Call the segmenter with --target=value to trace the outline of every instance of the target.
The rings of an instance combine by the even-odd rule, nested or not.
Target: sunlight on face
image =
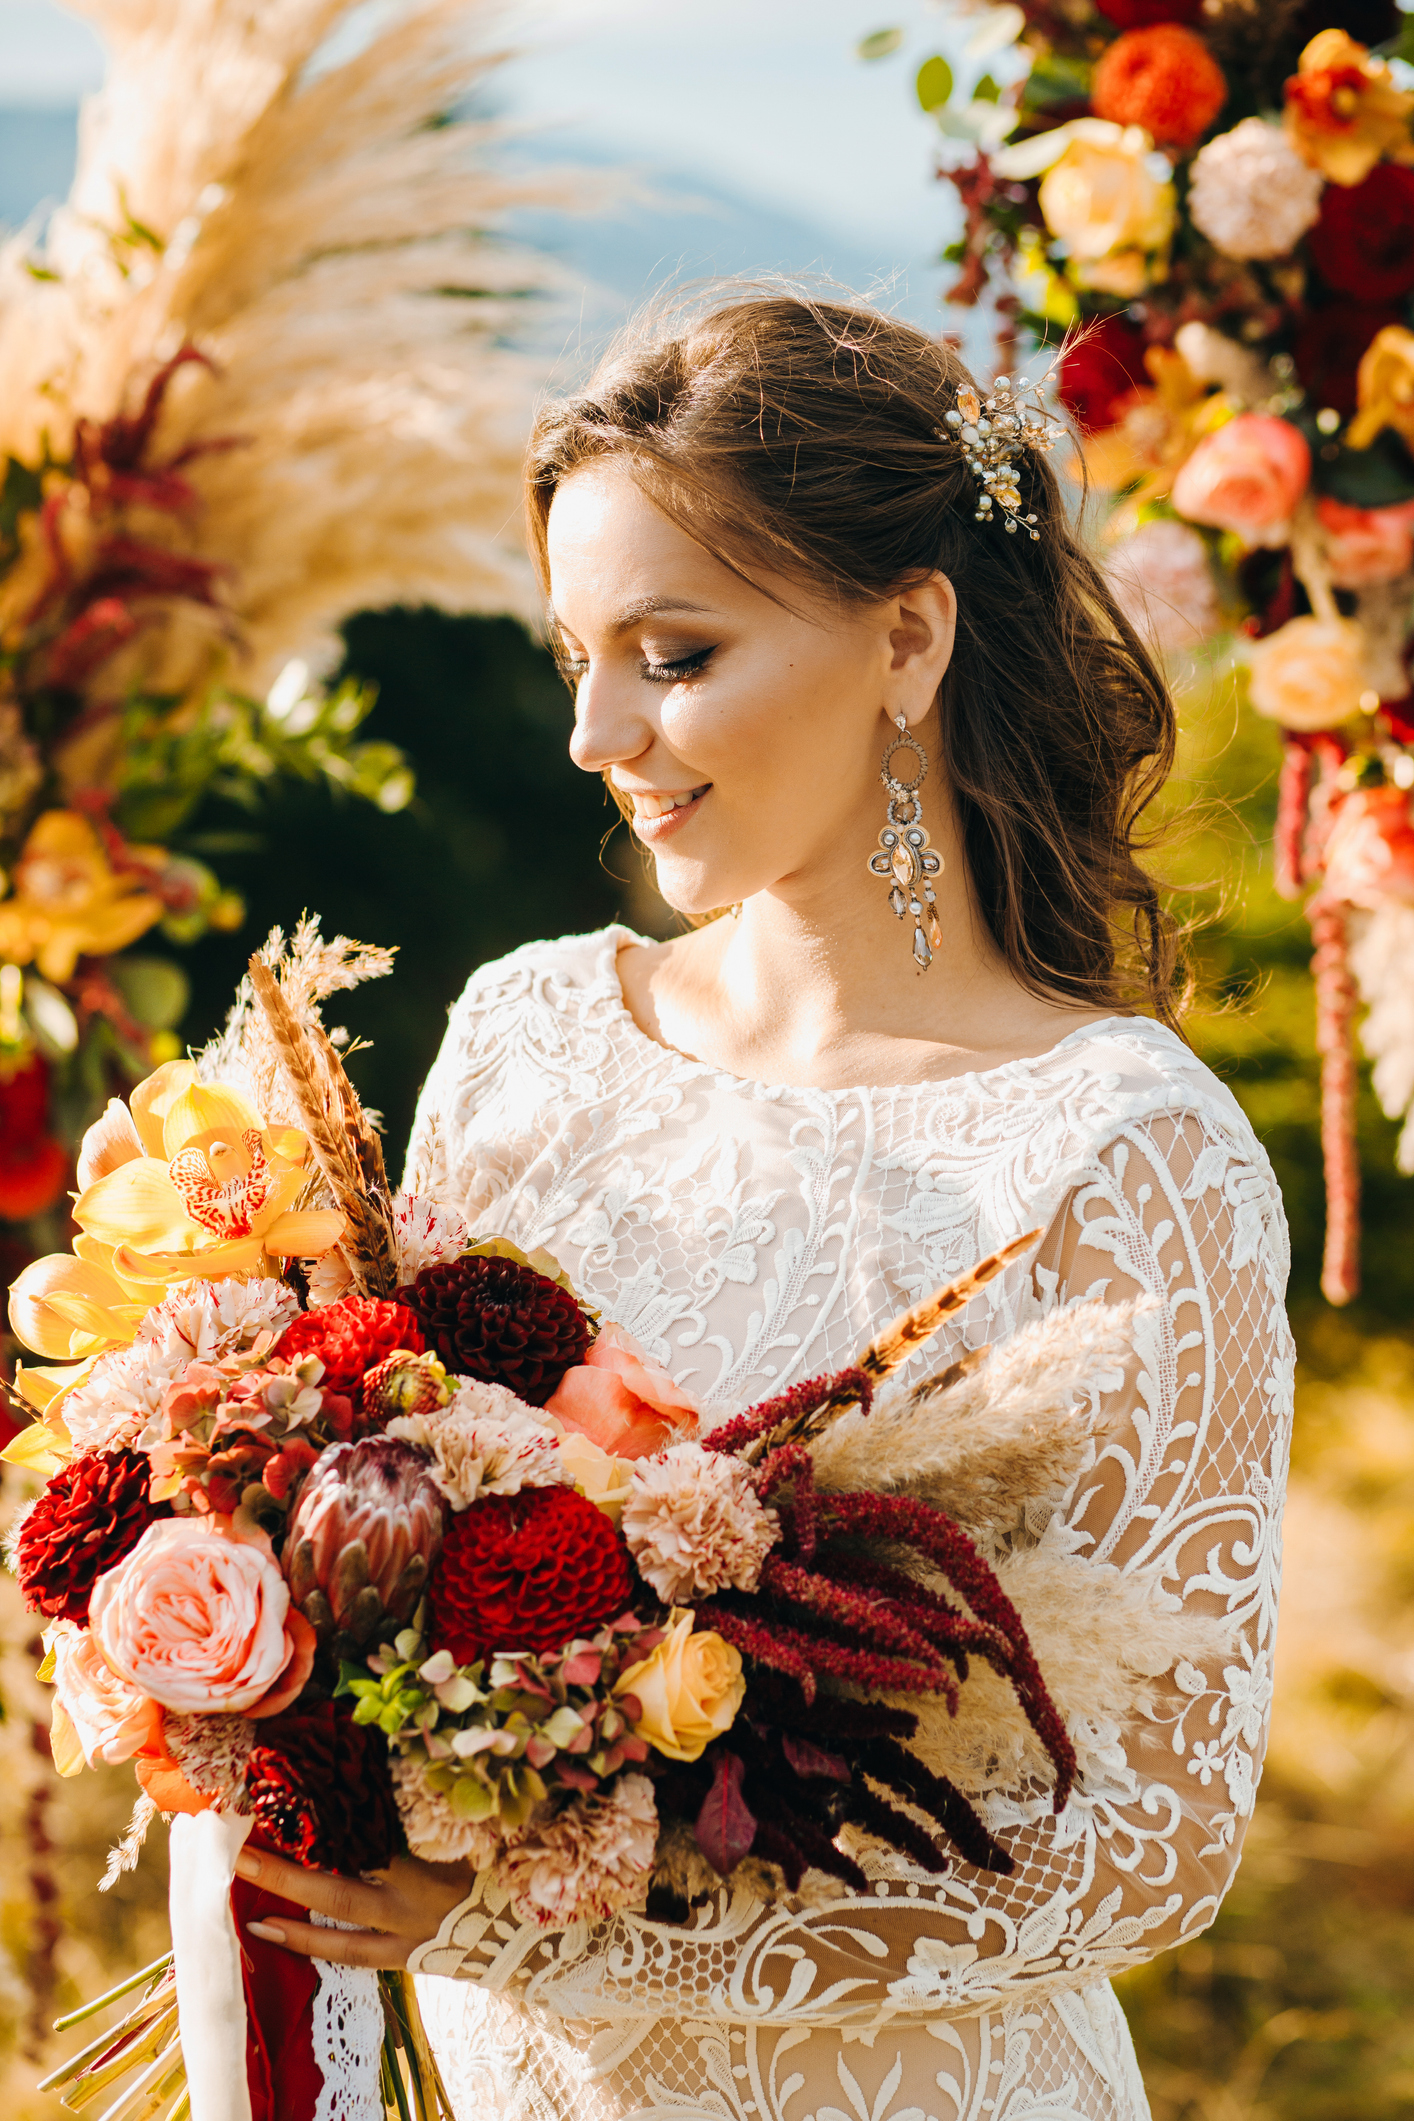
[[[559,487],[548,520],[548,551],[554,612],[576,688],[576,723],[570,754],[584,770],[608,770],[617,789],[634,803],[636,835],[655,852],[659,890],[681,912],[701,913],[773,889],[796,896],[820,889],[844,863],[863,865],[883,818],[878,758],[888,731],[884,703],[891,658],[888,605],[800,612],[801,592],[772,582],[797,610],[787,610],[708,554],[640,491],[626,465],[609,461],[581,469]]]

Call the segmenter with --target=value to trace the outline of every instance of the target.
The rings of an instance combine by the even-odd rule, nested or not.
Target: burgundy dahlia
[[[582,1363],[589,1344],[589,1327],[575,1299],[559,1284],[516,1259],[468,1254],[454,1261],[423,1267],[412,1285],[398,1291],[398,1300],[415,1310],[429,1344],[450,1372],[504,1385],[529,1404],[541,1406],[549,1400],[567,1370]]]
[[[363,1375],[400,1347],[421,1354],[426,1344],[416,1316],[403,1302],[359,1297],[347,1297],[296,1316],[281,1338],[276,1353],[293,1364],[309,1355],[317,1355],[326,1367],[320,1386],[327,1392],[344,1395],[360,1408]]]
[[[282,1853],[305,1866],[350,1874],[386,1868],[402,1844],[385,1740],[376,1728],[357,1725],[344,1703],[325,1702],[288,1710],[259,1724],[260,1743],[247,1758],[246,1787],[256,1819],[268,1839]]]
[[[49,1617],[87,1624],[90,1597],[96,1578],[122,1561],[155,1518],[171,1515],[169,1503],[154,1504],[147,1498],[152,1469],[145,1455],[126,1450],[108,1454],[85,1454],[55,1474],[23,1520],[16,1544],[17,1574],[28,1607]]]
[[[625,1611],[635,1582],[627,1550],[611,1519],[571,1487],[526,1488],[514,1496],[484,1496],[452,1519],[430,1585],[433,1649],[448,1648],[459,1664],[470,1664],[494,1652],[519,1650],[547,1656]]]

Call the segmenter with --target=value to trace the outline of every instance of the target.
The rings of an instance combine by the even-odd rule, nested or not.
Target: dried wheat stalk
[[[361,1294],[379,1297],[390,1295],[398,1280],[396,1249],[382,1149],[335,1050],[318,1021],[301,1022],[273,973],[257,952],[250,960],[248,973],[254,998],[266,1021],[317,1164],[347,1225],[340,1245]]]

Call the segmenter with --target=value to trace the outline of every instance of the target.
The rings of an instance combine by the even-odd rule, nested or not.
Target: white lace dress
[[[680,1928],[632,1915],[551,1934],[519,1926],[496,1896],[472,1895],[415,1961],[420,1991],[460,2121],[685,2121],[1142,2121],[1148,2107],[1110,1975],[1200,1932],[1212,1919],[1236,1866],[1265,1742],[1294,1356],[1282,1305],[1288,1249],[1271,1170],[1236,1102],[1174,1035],[1144,1019],[1113,1019],[1074,1032],[1044,1056],[934,1084],[834,1091],[758,1086],[657,1046],[626,1013],[615,960],[630,934],[616,929],[527,948],[480,970],[459,1002],[418,1110],[407,1184],[460,1204],[479,1230],[550,1249],[594,1303],[637,1336],[718,1417],[800,1378],[845,1364],[872,1328],[1007,1238],[1045,1224],[1044,1245],[978,1295],[926,1361],[1004,1336],[1051,1303],[1152,1293],[1125,1391],[1126,1428],[1072,1495],[1066,1519],[1094,1559],[1131,1569],[1161,1561],[1171,1590],[1240,1621],[1242,1651],[1208,1672],[1181,1663],[1157,1720],[1124,1744],[1114,1726],[1077,1730],[1085,1784],[1058,1820],[1045,1801],[992,1800],[988,1815],[1018,1860],[1005,1880],[956,1863],[940,1882],[888,1853],[872,1861],[873,1895],[794,1912],[723,1892]]]

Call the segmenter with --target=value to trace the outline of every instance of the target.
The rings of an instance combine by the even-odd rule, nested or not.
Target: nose
[[[570,757],[580,769],[594,773],[634,760],[652,748],[656,733],[633,694],[633,682],[592,661],[577,685],[575,704],[575,726],[569,744]]]

